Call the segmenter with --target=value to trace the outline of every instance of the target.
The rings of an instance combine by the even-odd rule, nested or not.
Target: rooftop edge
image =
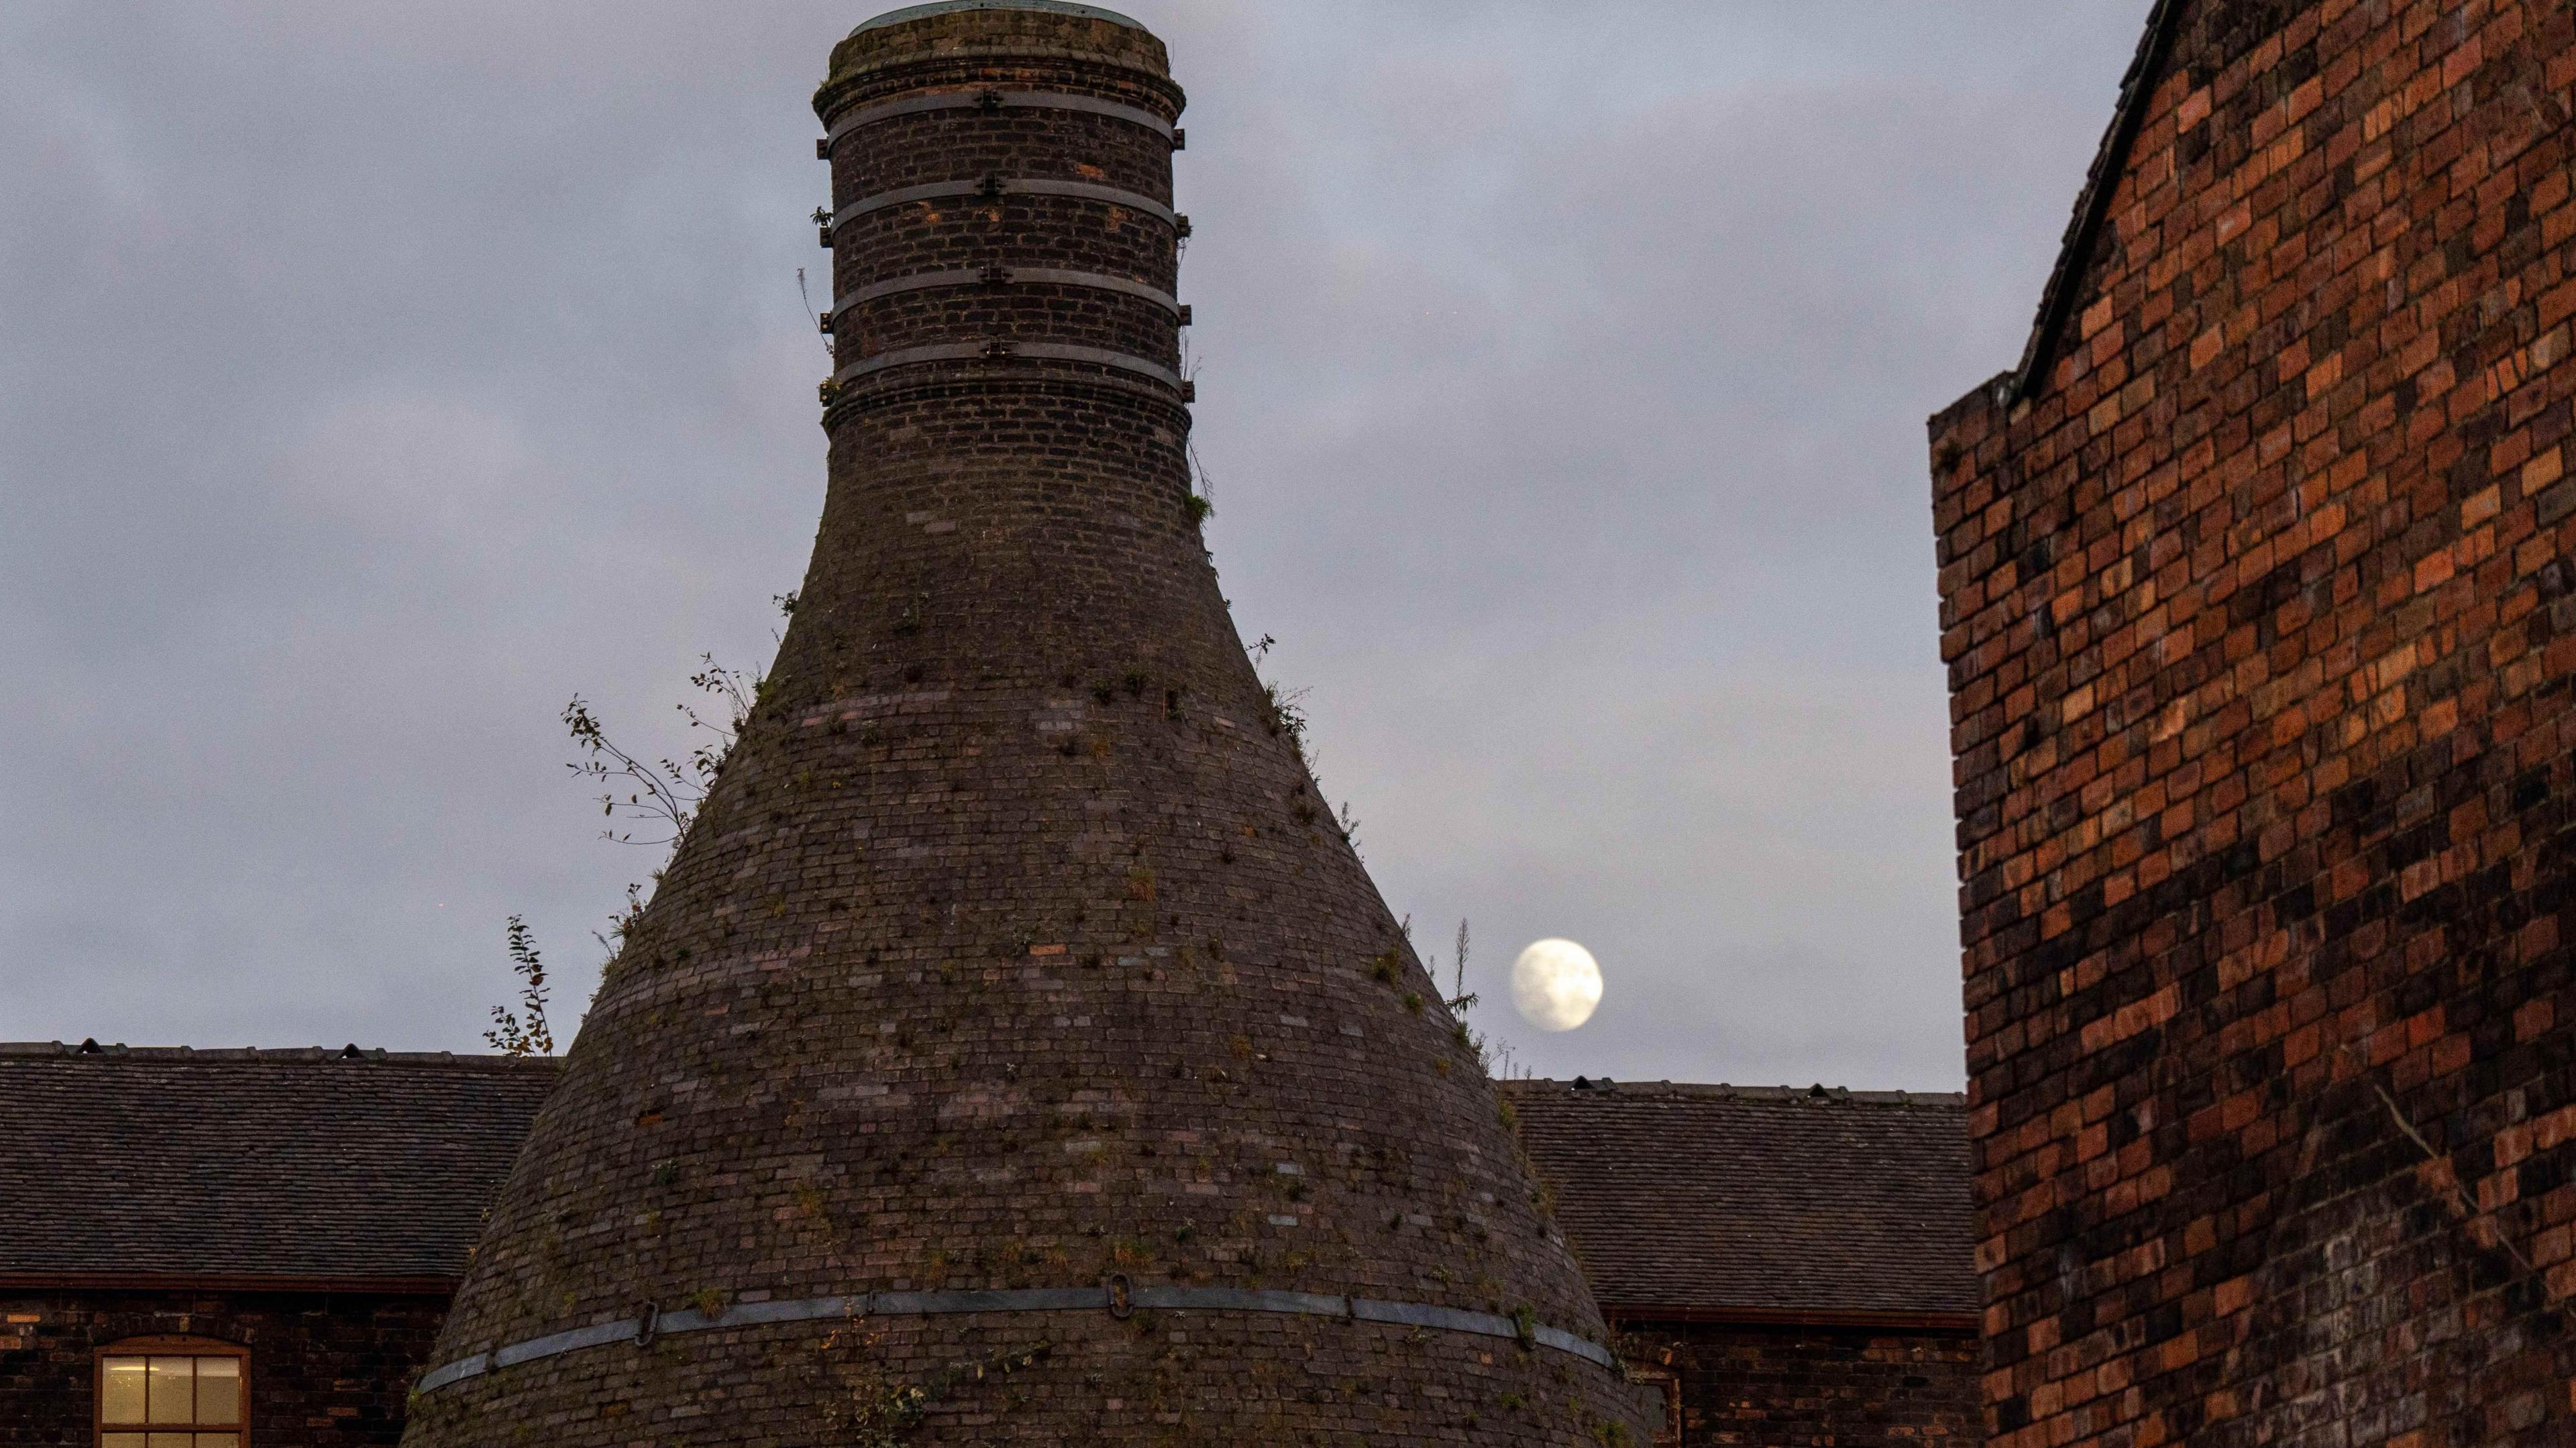
[[[1514,1094],[1538,1095],[1553,1091],[1601,1098],[1622,1097],[1630,1099],[1682,1098],[1771,1102],[1810,1102],[1821,1105],[1859,1105],[1964,1109],[1966,1094],[1898,1090],[1878,1091],[1822,1086],[1740,1086],[1729,1083],[1678,1083],[1667,1080],[1619,1082],[1606,1078],[1577,1077],[1570,1081],[1547,1078],[1522,1078],[1496,1082],[1497,1086]]]
[[[855,34],[943,14],[987,10],[1016,10],[1041,12],[1107,21],[1150,34],[1145,26],[1130,16],[1105,8],[1061,0],[936,0],[932,3],[911,5],[883,13],[862,23],[851,33]]]
[[[488,1069],[531,1069],[560,1067],[560,1056],[513,1056],[497,1053],[399,1052],[378,1048],[361,1048],[352,1043],[341,1048],[311,1047],[255,1048],[136,1047],[87,1039],[80,1042],[0,1042],[0,1058],[48,1057],[171,1062],[240,1063],[298,1063],[335,1062],[443,1065]]]

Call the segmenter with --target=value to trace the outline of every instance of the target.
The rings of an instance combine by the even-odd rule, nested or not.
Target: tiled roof
[[[558,1070],[553,1060],[358,1051],[139,1049],[0,1043],[0,1276],[451,1278],[461,1273],[483,1217]]]
[[[1780,1316],[1960,1316],[1980,1310],[1980,1288],[1974,1272],[1965,1099],[1957,1095],[1785,1088],[1527,1080],[1502,1083],[1526,1149],[1554,1195],[1557,1220],[1575,1247],[1605,1308],[1618,1315],[1639,1309]]]
[[[447,1279],[460,1273],[490,1201],[557,1074],[556,1060],[349,1050],[197,1050],[0,1044],[0,1277]],[[1607,1307],[1788,1315],[1975,1313],[1963,1099],[1953,1095],[1593,1082],[1504,1082],[1527,1151],[1554,1194],[1556,1214]]]

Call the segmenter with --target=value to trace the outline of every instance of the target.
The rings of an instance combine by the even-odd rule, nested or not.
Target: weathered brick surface
[[[901,346],[996,337],[1060,339],[1139,356],[1177,372],[1181,362],[1172,313],[1154,300],[1080,285],[1033,282],[1022,277],[1004,285],[898,292],[859,302],[846,309],[834,330],[837,345],[851,362]]]
[[[1950,1329],[1735,1323],[1623,1321],[1619,1323],[1622,1355],[1649,1372],[1670,1373],[1677,1388],[1681,1418],[1677,1440],[1668,1432],[1659,1440],[1687,1445],[1832,1445],[1836,1448],[1965,1448],[1982,1440],[1978,1392],[1978,1341],[1972,1332]]]
[[[2027,400],[1986,388],[1934,420],[1935,505],[1957,768],[1972,1124],[1987,1305],[1986,1415],[2001,1444],[2527,1444],[2571,1441],[2567,1296],[2576,1285],[2576,1105],[2568,944],[2571,669],[2576,669],[2576,481],[2564,479],[2571,393],[2570,173],[2576,18],[2555,3],[2187,3],[2168,63],[2144,80],[2142,124],[2077,287],[2069,327]]]
[[[1026,358],[898,365],[844,388],[826,413],[831,487],[802,598],[745,735],[603,988],[509,1184],[442,1340],[439,1360],[635,1312],[640,1305],[931,1288],[1095,1286],[1113,1271],[1136,1281],[1347,1293],[1500,1313],[1602,1336],[1588,1291],[1519,1158],[1489,1082],[1323,804],[1244,655],[1187,506],[1186,413],[1172,388],[1128,372]],[[1579,1442],[1638,1423],[1619,1375],[1563,1353],[1453,1332],[1263,1314],[1071,1312],[904,1319],[690,1334],[513,1365],[422,1396],[408,1441],[421,1445],[849,1442],[834,1413],[942,1381],[912,1442]],[[855,107],[919,93],[1003,88],[1096,95],[1176,117],[1182,100],[1150,35],[1111,22],[1026,10],[971,10],[857,33],[817,102],[827,126]],[[840,231],[839,294],[893,275],[1024,260],[1171,288],[1177,249],[1169,222],[1106,202],[1006,199],[1001,205],[908,203]],[[1169,158],[1080,110],[979,108],[846,135],[835,149],[835,199],[844,204],[891,181],[973,180],[998,166],[1170,196]],[[1002,329],[1016,340],[1176,350],[1168,312],[1039,298],[885,307],[839,338],[842,359]],[[1049,1356],[1024,1371],[969,1373],[1044,1340]]]
[[[34,1293],[0,1290],[0,1448],[69,1447],[93,1443],[96,1351],[130,1338],[203,1337],[248,1348],[252,1444],[266,1445],[390,1445],[401,1439],[406,1386],[429,1352],[448,1301],[442,1294],[400,1295],[228,1290]]]

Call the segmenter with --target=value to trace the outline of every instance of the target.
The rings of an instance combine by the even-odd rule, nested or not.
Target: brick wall
[[[1987,1320],[1986,1419],[2000,1444],[2515,1444],[2569,1441],[2567,1296],[2576,1285],[2576,1080],[2569,1053],[2570,674],[2576,663],[2576,480],[2563,479],[2570,420],[2570,170],[2576,21],[2563,3],[2190,3],[2181,6],[2168,61],[2143,79],[2136,142],[2115,174],[2101,242],[2076,260],[2068,325],[2025,396],[1989,386],[1933,420],[1944,657],[1951,666],[1971,1098]]]
[[[1974,1332],[1955,1329],[1627,1321],[1620,1323],[1622,1355],[1649,1377],[1669,1378],[1679,1399],[1680,1435],[1659,1435],[1657,1442],[1687,1444],[1834,1445],[1838,1448],[1880,1448],[1884,1445],[1962,1446],[1978,1441],[1978,1345]]]
[[[26,1294],[0,1291],[0,1448],[92,1444],[96,1350],[129,1338],[187,1336],[215,1339],[248,1348],[253,1448],[394,1444],[402,1434],[406,1388],[427,1356],[448,1302],[444,1296],[257,1292],[118,1292]]]

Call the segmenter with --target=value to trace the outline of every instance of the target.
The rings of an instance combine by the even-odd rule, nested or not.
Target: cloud
[[[1311,690],[1327,789],[1354,801],[1373,872],[1433,943],[1470,915],[1486,994],[1526,939],[1563,933],[1596,950],[1610,985],[1598,1018],[1522,1057],[1548,1071],[1950,1087],[1959,1076],[1946,758],[1920,418],[2012,359],[2145,3],[2014,5],[1161,4],[1129,6],[1168,39],[1193,99],[1179,185],[1197,226],[1184,276],[1202,377],[1197,444],[1218,486],[1215,553],[1247,634],[1276,633],[1272,672]],[[461,3],[314,8],[106,0],[0,11],[0,316],[0,699],[15,764],[0,791],[0,1037],[471,1048],[507,982],[501,920],[525,913],[577,1001],[588,934],[653,860],[598,841],[554,716],[577,689],[657,746],[698,651],[754,662],[804,564],[823,481],[810,392],[824,357],[794,288],[824,184],[806,101],[846,7]]]

